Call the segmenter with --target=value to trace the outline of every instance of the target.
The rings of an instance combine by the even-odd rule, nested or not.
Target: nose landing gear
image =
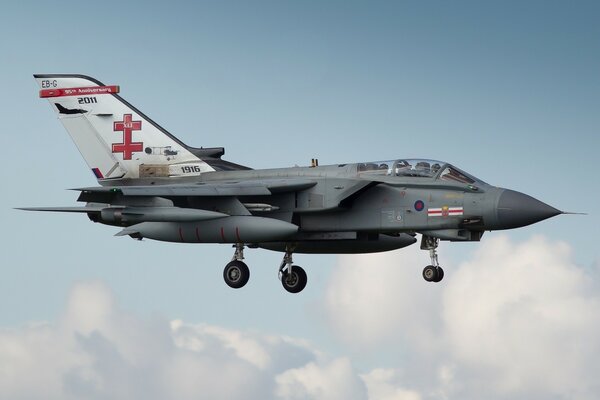
[[[423,271],[423,277],[426,281],[431,282],[440,282],[444,276],[444,272],[441,266],[439,266],[438,258],[436,250],[439,244],[439,239],[434,237],[423,235],[421,243],[421,250],[429,250],[431,261],[431,265],[426,266]]]

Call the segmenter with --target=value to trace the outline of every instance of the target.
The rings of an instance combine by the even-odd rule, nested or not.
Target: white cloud
[[[326,294],[327,315],[335,332],[360,356],[375,352],[393,354],[397,362],[396,374],[405,374],[403,381],[411,383],[410,395],[420,395],[424,398],[479,398],[485,393],[485,398],[598,398],[600,394],[597,373],[600,368],[600,298],[598,274],[574,265],[568,245],[535,237],[522,244],[513,244],[504,236],[496,236],[482,242],[472,259],[455,267],[447,267],[444,281],[437,285],[424,282],[418,275],[426,255],[411,250],[366,256],[341,256]],[[398,380],[383,379],[381,370],[364,375],[371,396],[373,383],[377,382],[382,397],[406,391],[385,386]]]
[[[568,246],[537,237],[519,245],[500,235],[482,242],[474,256],[456,267],[446,267],[446,279],[439,285],[424,282],[419,276],[424,254],[409,250],[384,254],[340,257],[325,295],[324,309],[336,337],[348,346],[345,355],[333,357],[301,339],[181,321],[141,318],[121,310],[110,290],[100,283],[77,284],[71,291],[64,313],[57,322],[32,324],[21,328],[0,330],[0,398],[21,399],[242,399],[363,399],[380,400],[560,398],[593,399],[600,397],[596,375],[600,367],[600,273],[574,266]],[[356,365],[368,368],[358,372]]]
[[[353,369],[350,360],[346,358],[338,358],[326,364],[311,362],[302,367],[288,370],[276,377],[277,385],[278,383],[277,395],[284,399],[303,399],[312,398],[316,399],[345,400],[364,399],[366,395],[364,384],[360,379]]]
[[[505,393],[521,390],[543,391],[555,395],[582,394],[596,384],[600,352],[600,293],[594,290],[598,288],[591,275],[571,263],[568,245],[561,243],[549,243],[540,236],[520,245],[513,245],[504,237],[500,237],[478,252],[472,260],[462,265],[453,278],[444,294],[443,316],[451,352],[455,359],[471,368],[485,368],[496,377],[493,381],[496,390]]]
[[[17,329],[0,330],[0,398],[13,399],[191,399],[304,398],[356,399],[367,398],[364,384],[347,359],[330,359],[314,349],[305,341],[288,337],[235,330],[203,324],[189,324],[181,321],[145,320],[125,312],[118,307],[111,292],[101,283],[77,284],[71,291],[64,314],[57,323],[32,325]]]
[[[370,400],[421,400],[421,395],[418,391],[405,389],[402,385],[401,375],[398,370],[390,369],[376,369],[368,373],[361,376],[366,384],[368,391],[368,396]]]
[[[435,310],[439,303],[440,289],[429,284],[420,277],[421,271],[417,266],[422,265],[427,258],[423,254],[407,249],[384,253],[340,256],[326,293],[325,305],[328,312],[327,317],[336,333],[345,343],[365,351],[374,347],[389,346],[401,346],[406,343],[419,345],[424,352],[432,346],[437,346],[436,329],[441,323],[440,315]]]

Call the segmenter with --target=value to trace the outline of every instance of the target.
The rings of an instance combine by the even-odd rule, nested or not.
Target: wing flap
[[[90,187],[74,189],[88,194],[106,194],[117,193],[126,196],[140,196],[173,197],[184,196],[188,197],[251,196],[263,196],[279,193],[304,190],[316,185],[317,182],[313,181],[292,179],[281,179],[277,180],[248,181],[224,183],[203,183],[192,185],[166,185],[130,186],[108,187]]]

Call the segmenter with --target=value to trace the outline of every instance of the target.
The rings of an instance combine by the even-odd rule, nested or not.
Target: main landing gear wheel
[[[279,277],[285,290],[291,293],[298,293],[304,289],[307,283],[307,274],[301,267],[294,265],[292,257],[293,249],[290,245],[286,245],[286,249],[284,257],[279,268]]]
[[[291,268],[291,272],[288,272],[289,270],[282,271],[281,280],[283,286],[285,290],[291,293],[298,293],[304,289],[307,283],[307,275],[303,268],[293,265]]]
[[[424,268],[423,273],[423,277],[426,281],[431,282],[439,282],[443,279],[444,275],[444,272],[442,268],[438,266],[429,265]]]
[[[234,260],[227,264],[223,272],[223,276],[226,284],[232,288],[240,288],[244,286],[248,281],[250,276],[250,272],[248,267],[243,261]]]

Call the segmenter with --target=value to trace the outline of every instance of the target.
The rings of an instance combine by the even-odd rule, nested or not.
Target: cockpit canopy
[[[452,182],[465,184],[484,183],[484,182],[461,170],[448,163],[439,161],[423,159],[396,159],[398,160],[383,161],[358,164],[358,174],[378,175],[438,179]]]

